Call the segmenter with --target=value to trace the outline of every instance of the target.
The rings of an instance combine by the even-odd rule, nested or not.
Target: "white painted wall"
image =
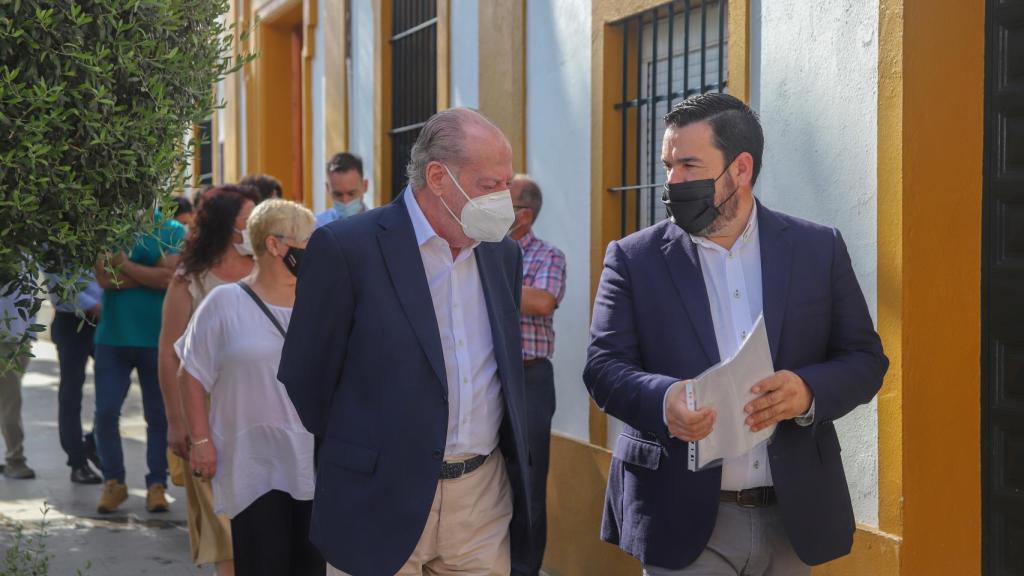
[[[559,247],[566,254],[568,275],[565,298],[555,314],[556,342],[554,360],[557,408],[553,425],[555,430],[586,440],[589,434],[589,397],[581,378],[589,336],[590,302],[590,237],[591,57],[591,4],[589,0],[528,0],[527,5],[527,113],[526,117],[527,169],[544,191],[544,206],[535,230],[537,235]]]
[[[478,0],[450,0],[450,44],[451,48],[450,71],[450,81],[451,107],[479,108],[479,25]]]
[[[326,133],[325,96],[327,79],[325,77],[324,53],[326,48],[326,34],[337,34],[335,29],[326,30],[326,3],[321,1],[318,5],[317,25],[315,29],[314,42],[314,54],[311,66],[312,77],[311,82],[312,129],[310,158],[312,183],[310,189],[312,196],[314,213],[318,213],[326,208],[325,185],[325,143]]]
[[[369,207],[378,206],[375,194],[374,169],[374,29],[373,0],[350,0],[351,18],[351,49],[348,84],[348,105],[349,151],[358,155],[363,159],[365,175],[369,181],[369,188],[365,200]]]
[[[839,2],[807,2],[803,0],[752,0],[752,103],[760,113],[766,136],[764,167],[755,192],[767,206],[839,228],[849,248],[854,267],[874,318],[877,310],[877,167],[878,0],[863,0]],[[837,422],[857,521],[872,525],[878,524],[878,483],[877,408],[874,403],[861,407]]]

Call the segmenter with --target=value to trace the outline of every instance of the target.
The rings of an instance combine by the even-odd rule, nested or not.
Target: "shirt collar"
[[[411,219],[418,245],[422,246],[433,237],[439,237],[423,213],[410,186],[407,186],[403,193],[406,206]]]
[[[699,246],[706,248],[710,248],[725,252],[735,251],[747,243],[757,230],[757,203],[755,200],[746,227],[733,246],[731,250],[727,250],[712,241],[700,236],[690,234],[691,240]]]
[[[531,230],[527,232],[517,241],[522,249],[524,249],[530,245],[536,238],[533,234]]]

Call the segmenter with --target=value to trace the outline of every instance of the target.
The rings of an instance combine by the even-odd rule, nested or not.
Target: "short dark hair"
[[[676,105],[664,118],[667,127],[681,128],[697,122],[707,121],[712,130],[714,144],[723,154],[727,164],[731,162],[740,154],[744,152],[750,153],[753,159],[753,171],[751,185],[755,183],[761,169],[764,143],[763,131],[757,116],[744,102],[733,96],[722,93],[706,93],[691,97]]]
[[[283,189],[279,180],[273,176],[268,174],[251,174],[245,176],[239,181],[239,185],[246,186],[253,188],[259,193],[260,201],[283,196]]]
[[[336,173],[341,173],[356,170],[362,179],[364,177],[363,162],[360,156],[347,152],[339,152],[334,155],[327,164],[326,169],[328,175]]]
[[[526,175],[519,174],[514,177],[514,182],[519,183],[521,187],[518,200],[520,204],[532,209],[534,223],[538,219],[543,203],[543,197],[541,189],[535,180]]]
[[[175,215],[181,215],[188,214],[193,212],[193,204],[187,197],[183,196],[175,196],[174,200],[176,204],[176,208]]]

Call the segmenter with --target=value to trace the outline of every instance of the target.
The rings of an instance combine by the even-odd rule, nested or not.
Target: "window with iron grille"
[[[727,0],[682,0],[668,3],[632,16],[615,24],[620,27],[623,40],[621,93],[614,107],[621,116],[621,176],[619,185],[609,189],[619,195],[621,236],[626,235],[667,217],[661,198],[666,175],[661,159],[661,149],[664,126],[663,116],[676,104],[688,97],[705,92],[724,92],[727,86]]]
[[[406,185],[405,169],[410,157],[411,149],[416,140],[423,125],[437,110],[437,19],[436,0],[392,0],[392,34],[390,38],[392,65],[392,128],[388,131],[391,142],[391,169],[392,197],[396,197]]]

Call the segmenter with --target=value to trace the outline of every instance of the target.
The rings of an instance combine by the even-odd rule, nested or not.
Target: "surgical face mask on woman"
[[[510,190],[505,189],[471,199],[445,164],[445,169],[457,188],[468,199],[461,211],[461,217],[455,215],[442,197],[442,203],[453,218],[460,223],[466,236],[481,242],[499,242],[507,235],[515,219],[515,215]]]
[[[234,231],[242,237],[242,242],[232,244],[238,253],[244,256],[252,256],[254,253],[248,230],[246,229],[239,230],[235,229]]]

